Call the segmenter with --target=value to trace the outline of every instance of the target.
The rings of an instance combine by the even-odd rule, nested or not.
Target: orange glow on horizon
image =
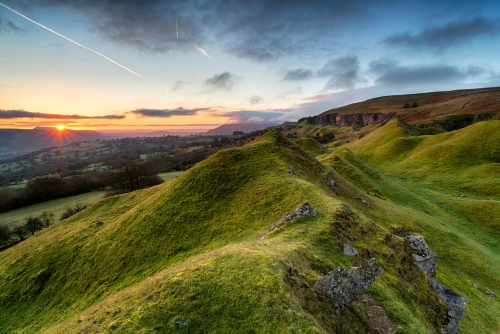
[[[56,128],[60,131],[64,130],[66,128],[62,125],[57,125]]]

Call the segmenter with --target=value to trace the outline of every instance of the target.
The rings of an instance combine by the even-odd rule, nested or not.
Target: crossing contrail
[[[0,3],[0,7],[1,6],[5,8],[27,20],[56,35],[65,39],[70,42],[90,51],[100,56],[116,65],[137,76],[144,79],[144,77],[137,73],[124,66],[113,60],[98,52],[79,43],[53,30],[33,20],[18,12],[7,6],[2,3]]]
[[[199,45],[194,44],[195,49],[204,55],[212,59],[213,59],[205,50],[198,46]]]

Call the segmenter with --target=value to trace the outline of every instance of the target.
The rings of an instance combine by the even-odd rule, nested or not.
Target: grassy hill
[[[444,305],[430,287],[427,278],[413,263],[411,251],[400,237],[391,233],[391,227],[409,227],[418,229],[439,256],[437,280],[470,299],[461,327],[461,333],[495,333],[500,329],[500,303],[485,294],[486,289],[500,296],[500,249],[498,245],[499,221],[483,219],[499,212],[498,201],[488,201],[479,194],[474,199],[454,197],[452,188],[433,188],[392,173],[392,164],[381,164],[382,171],[376,170],[362,159],[374,164],[380,160],[363,150],[362,139],[345,152],[343,147],[321,158],[321,162],[275,130],[242,147],[220,151],[170,182],[151,188],[104,199],[76,215],[50,227],[21,243],[0,253],[0,333],[94,333],[236,333],[364,333],[372,330],[365,302],[355,302],[339,313],[334,312],[333,302],[319,297],[313,290],[314,282],[338,266],[356,266],[364,261],[363,256],[349,257],[343,254],[342,245],[346,242],[377,257],[384,270],[368,293],[398,326],[398,333],[439,333],[445,310]],[[271,224],[306,200],[316,209],[318,215],[304,217],[293,223],[287,223],[261,241],[256,240]],[[406,136],[404,129],[391,123],[377,130],[380,144]],[[450,177],[448,168],[437,170],[442,176]],[[338,195],[326,183],[334,179]],[[399,154],[392,161],[403,163]],[[473,214],[480,207],[483,217]],[[354,181],[360,175],[364,182]]]

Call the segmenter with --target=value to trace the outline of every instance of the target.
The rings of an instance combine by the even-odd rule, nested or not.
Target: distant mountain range
[[[8,152],[33,151],[54,146],[62,146],[67,145],[73,142],[84,141],[93,141],[97,139],[102,139],[107,137],[98,132],[87,130],[76,130],[66,129],[60,130],[56,128],[42,127],[36,127],[30,130],[18,129],[0,129],[0,151],[4,157]]]
[[[233,124],[224,124],[216,128],[210,130],[202,134],[205,135],[232,135],[236,131],[241,131],[245,133],[265,129],[265,128],[277,125],[279,123],[258,123],[250,124],[237,123]]]

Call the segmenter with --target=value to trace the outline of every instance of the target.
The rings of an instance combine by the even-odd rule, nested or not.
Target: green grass
[[[47,332],[188,333],[361,333],[369,331],[363,303],[355,302],[337,315],[330,301],[319,298],[313,288],[315,280],[337,267],[359,265],[364,259],[344,256],[341,247],[345,241],[360,250],[369,248],[385,270],[368,291],[400,326],[397,333],[439,333],[445,306],[430,288],[427,279],[413,263],[411,252],[402,239],[388,232],[391,226],[418,227],[432,248],[439,256],[437,281],[468,297],[469,303],[460,328],[461,333],[494,333],[500,329],[500,304],[483,293],[487,289],[500,296],[500,255],[498,218],[486,219],[498,214],[498,202],[452,196],[454,189],[436,188],[390,172],[387,163],[380,166],[369,160],[365,162],[356,155],[361,140],[349,150],[340,149],[322,158],[323,164],[277,132],[271,132],[243,147],[221,151],[170,182],[147,189],[103,199],[91,207],[15,246],[0,253],[0,332],[11,333]],[[284,224],[261,241],[255,239],[285,213],[295,208],[306,199],[319,214]],[[379,197],[366,193],[368,185],[383,192]],[[328,179],[334,179],[339,196],[326,186]],[[398,128],[389,123],[387,129],[396,140]],[[383,134],[376,134],[374,140],[390,142]],[[186,327],[175,324],[182,319],[187,321]],[[361,202],[361,198],[371,203],[368,209]],[[356,177],[363,177],[363,183],[353,182]],[[471,282],[478,284],[482,290],[473,289]],[[336,156],[343,165],[331,163]],[[299,176],[287,174],[293,168]],[[475,210],[482,210],[482,215],[474,215]],[[382,176],[370,165],[382,170]]]

